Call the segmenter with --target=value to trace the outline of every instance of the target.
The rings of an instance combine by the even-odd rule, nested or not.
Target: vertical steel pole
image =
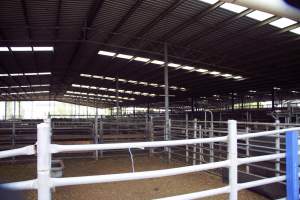
[[[238,167],[237,163],[238,161],[237,142],[237,121],[235,120],[228,120],[228,160],[230,161],[229,174],[229,182],[230,190],[229,199],[232,200],[238,200]]]
[[[168,150],[168,159],[170,163],[171,160],[171,147],[169,147]],[[168,122],[169,128],[169,134],[171,131],[171,119],[169,119],[169,124]],[[169,135],[168,140],[169,140],[173,139],[171,137],[171,135]]]
[[[214,120],[212,111],[207,111],[209,112],[211,116],[210,121],[211,119],[210,126],[209,136],[210,138],[214,137],[214,123],[213,119]],[[214,143],[210,143],[209,145],[210,151],[210,162],[214,162]]]
[[[50,150],[51,140],[51,129],[50,120],[48,120],[43,123],[37,125],[37,172],[38,196],[38,200],[51,200],[51,187],[50,181],[51,159],[51,154]]]
[[[14,101],[14,105],[13,114],[13,119],[16,119],[16,101]]]
[[[119,115],[119,80],[117,76],[116,81],[116,97],[117,97],[116,101],[117,99],[116,104],[116,110],[117,108],[116,112],[117,118]]]
[[[7,101],[5,101],[5,109],[4,113],[5,111],[4,116],[4,120],[8,119],[7,118]]]
[[[21,108],[20,104],[20,100],[18,103],[18,116],[19,120],[21,117],[21,113],[20,108]]]
[[[16,132],[16,121],[13,121],[12,124],[12,148],[10,149],[14,149],[15,147]],[[12,158],[13,162],[15,161],[15,157]]]
[[[231,102],[232,106],[231,104],[232,108],[232,112],[234,109],[234,103],[235,105],[234,97],[234,93],[232,93],[231,98]]]
[[[100,134],[99,143],[102,143],[100,144],[104,143],[104,132],[103,128],[104,124],[103,126],[103,119],[101,115],[100,117],[100,125],[99,123],[100,128],[99,126],[100,130],[99,129]],[[104,151],[100,150],[100,155],[101,159],[103,156],[103,152]]]
[[[276,154],[279,154],[280,152],[281,145],[280,144],[281,140],[280,142],[280,134],[278,134],[280,133],[276,134],[275,145],[276,150]],[[280,158],[276,159],[275,170],[276,168],[276,176],[280,176],[280,170],[281,166],[280,165]],[[280,128],[280,121],[278,120],[276,120],[276,130],[279,130]]]
[[[287,200],[299,200],[299,182],[298,173],[299,169],[298,152],[298,132],[294,131],[286,132],[286,182]]]
[[[149,126],[150,136],[150,141],[154,141],[154,136],[153,121],[153,116],[150,116],[150,122]],[[150,156],[153,156],[154,150],[154,148],[150,148],[149,152],[150,150]]]
[[[167,43],[164,43],[164,81],[165,87],[164,87],[165,105],[165,140],[169,140],[169,121],[169,88],[168,71],[168,50]],[[167,151],[170,148],[166,148]]]
[[[197,119],[194,119],[194,121],[193,126],[194,124],[193,129],[194,129],[193,132],[194,130],[193,138],[196,139],[197,137]],[[193,144],[193,165],[196,165],[196,144]]]
[[[188,115],[186,112],[186,116],[185,120],[186,118],[185,125],[185,135],[186,139],[189,139],[188,132]],[[185,148],[186,154],[186,163],[190,162],[189,161],[189,146],[187,145],[185,146],[186,150]]]
[[[272,92],[272,101],[271,99],[272,103],[272,110],[276,109],[275,108],[275,90],[273,87]]]
[[[96,110],[96,113],[94,125],[94,143],[97,144],[99,143],[99,139],[98,128],[98,113]],[[95,153],[95,159],[98,160],[98,150],[96,150]]]
[[[203,156],[203,144],[201,144],[203,143],[199,144],[199,162],[201,165],[202,161],[203,159],[204,161]],[[200,124],[199,126],[199,138],[203,138],[202,132],[202,128]]]

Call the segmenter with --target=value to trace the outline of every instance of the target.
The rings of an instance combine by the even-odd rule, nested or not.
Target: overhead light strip
[[[27,92],[19,92],[5,93],[1,93],[1,95],[6,95],[4,96],[11,95],[18,95],[33,94],[39,94],[48,93],[51,91],[29,91]]]
[[[131,59],[136,61],[154,64],[159,65],[163,65],[166,64],[162,61],[158,60],[151,60],[150,58],[138,57],[133,58],[133,56],[131,55],[127,55],[125,56],[129,56],[126,58],[123,56],[118,56],[120,55],[124,55],[126,54],[118,54],[114,52],[110,52],[101,50],[98,53],[99,55],[110,56],[112,57],[115,56],[118,58],[124,58],[127,59],[132,56],[132,58]],[[186,65],[182,66],[181,64],[175,63],[168,63],[168,66],[172,68],[184,70],[191,72],[196,71],[194,72],[199,72],[203,74],[206,74],[213,75],[216,77],[217,77],[215,73],[211,74],[209,70],[201,68],[197,68],[193,66],[188,66]],[[222,77],[226,79],[240,80],[244,80],[247,79],[240,75],[237,75],[225,76],[226,73],[222,74],[221,72],[218,72],[218,76]],[[184,89],[181,91],[185,91]]]
[[[91,96],[95,96],[104,98],[117,99],[126,100],[133,101],[136,99],[134,98],[133,98],[121,96],[118,97],[113,95],[98,94],[92,93],[83,92],[73,91],[68,91],[65,93],[70,94],[82,95]]]
[[[159,84],[155,83],[139,81],[134,80],[122,79],[119,78],[118,80],[119,82],[128,83],[136,85],[150,86],[153,87],[164,87],[164,85]],[[115,81],[116,81],[116,78],[104,76],[95,75],[85,74],[80,74],[81,77],[91,78],[104,80]],[[174,86],[170,86],[171,89],[175,90],[186,91],[187,89],[183,87]]]
[[[27,85],[13,86],[0,86],[0,89],[4,89],[19,88],[26,88],[41,87],[50,87],[50,84],[39,84],[37,85]]]
[[[11,47],[6,46],[2,46],[1,48],[0,46],[0,53],[1,51],[3,52],[7,52],[11,50],[11,51],[16,52],[30,52],[35,51],[33,52],[46,51],[52,51],[50,52],[54,51],[54,47],[52,46],[32,46],[34,47],[28,46],[9,46]]]
[[[15,76],[40,76],[47,75],[51,75],[51,72],[39,72],[37,73],[16,73],[4,74],[0,74],[0,77],[4,77]]]
[[[83,85],[77,84],[72,84],[72,87],[81,88],[96,90],[106,91],[111,92],[116,92],[118,91],[120,93],[136,95],[142,96],[146,96],[153,97],[157,96],[156,94],[152,93],[143,92],[127,90],[123,90],[121,89],[117,90],[113,88],[100,87],[92,86]]]
[[[99,98],[91,97],[76,95],[74,95],[64,94],[65,97],[78,98],[82,98],[86,100],[95,100],[107,102],[122,102],[120,103],[124,102],[122,100],[110,99]]]

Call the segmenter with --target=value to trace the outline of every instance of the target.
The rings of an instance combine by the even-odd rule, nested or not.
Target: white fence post
[[[275,144],[276,148],[275,146],[276,150],[276,154],[279,154],[280,152],[281,145],[280,144],[281,140],[280,142],[280,133],[276,134]],[[276,176],[280,176],[280,158],[279,158],[277,159],[276,160],[275,168],[276,170]],[[276,130],[279,130],[280,128],[280,121],[278,120],[276,120]]]
[[[237,166],[238,160],[237,141],[237,121],[235,120],[228,120],[228,158],[230,162],[229,173],[229,178],[228,176],[230,189],[229,199],[232,200],[237,200],[238,198],[238,164]]]
[[[38,200],[51,200],[51,189],[50,181],[51,159],[51,154],[50,150],[51,138],[51,124],[50,120],[48,120],[43,123],[37,125],[37,174],[38,196]]]

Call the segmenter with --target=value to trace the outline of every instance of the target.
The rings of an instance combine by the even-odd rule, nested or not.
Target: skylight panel
[[[80,74],[80,76],[85,77],[91,77],[93,75],[85,74]]]
[[[218,2],[218,0],[200,0],[200,1],[210,4],[214,4]]]
[[[232,74],[222,74],[221,76],[225,77],[226,78],[231,78],[232,76]]]
[[[136,61],[145,62],[147,62],[151,59],[147,58],[141,57],[137,57],[133,59]]]
[[[116,54],[117,53],[107,51],[103,51],[101,50],[97,53],[100,55],[111,56],[115,56]]]
[[[292,32],[296,34],[299,34],[300,36],[300,27],[298,27],[298,28],[290,30],[290,32]]]
[[[102,76],[94,75],[91,77],[98,79],[104,79],[104,77]]]
[[[196,71],[202,73],[207,73],[208,71],[209,70],[205,69],[199,68],[201,69],[197,69]]]
[[[182,69],[191,71],[192,70],[196,69],[195,68],[191,66],[183,66]]]
[[[146,82],[139,82],[139,84],[144,85],[148,85],[148,83]]]
[[[39,75],[51,75],[51,72],[41,72],[39,73],[37,74]]]
[[[243,77],[241,76],[235,76],[232,78],[237,79],[243,79]]]
[[[236,13],[240,13],[246,10],[247,8],[236,4],[228,3],[224,3],[224,4],[220,6],[222,8]]]
[[[269,13],[257,10],[256,10],[252,12],[247,15],[247,17],[251,17],[250,18],[260,21],[263,21],[275,15]]]
[[[33,50],[36,51],[54,51],[54,48],[51,46],[39,46],[37,47],[33,47]]]
[[[120,54],[118,54],[117,57],[120,58],[127,59],[131,59],[134,57],[132,55]]]
[[[26,52],[32,51],[32,47],[11,47],[12,52],[13,51],[17,51],[15,52],[20,51],[26,51],[24,52],[28,51]]]
[[[168,63],[168,66],[173,68],[177,68],[180,67],[180,64],[172,63]]]
[[[270,25],[280,28],[284,28],[292,25],[297,23],[296,21],[286,18],[281,18],[279,19],[274,21],[270,23]]]
[[[130,83],[137,84],[137,81],[131,80],[127,81]]]
[[[9,51],[8,47],[0,47],[0,52],[4,52],[5,50],[5,52]]]
[[[25,76],[33,76],[38,75],[38,73],[24,73]]]
[[[114,81],[117,79],[110,77],[105,77],[104,79]]]
[[[25,74],[21,73],[14,73],[10,74],[10,76],[23,76]]]
[[[154,83],[149,84],[154,87],[158,87],[158,84]]]
[[[153,64],[162,65],[165,63],[163,61],[155,60],[154,60],[150,62]]]
[[[220,75],[220,72],[216,71],[211,71],[213,72],[209,72],[209,74],[214,75]]]

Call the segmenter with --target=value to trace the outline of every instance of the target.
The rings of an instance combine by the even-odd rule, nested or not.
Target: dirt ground
[[[204,173],[193,173],[182,175],[160,178],[135,181],[109,183],[88,185],[73,186],[56,188],[53,196],[55,200],[142,200],[158,198],[200,191],[224,186],[220,177],[203,172]],[[115,173],[131,172],[131,163],[129,158],[106,158],[98,161],[89,159],[83,160],[64,160],[65,167],[64,174],[65,177],[72,176],[95,175]],[[14,164],[0,165],[0,178],[2,182],[18,181],[32,179],[36,177],[35,173],[35,163],[31,164]],[[179,164],[162,162],[159,158],[137,157],[135,159],[135,170],[138,171],[155,170],[175,167],[179,167]],[[239,200],[265,200],[268,199],[255,193],[246,190],[239,192]],[[36,199],[36,192],[30,192],[25,192],[26,200]],[[220,195],[204,199],[209,200],[210,199],[223,200],[228,199],[228,195]]]

